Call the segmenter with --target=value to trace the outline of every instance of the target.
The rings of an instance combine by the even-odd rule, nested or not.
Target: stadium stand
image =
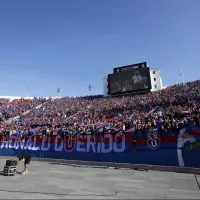
[[[199,98],[200,80],[171,86],[159,91],[141,95],[130,95],[114,97],[93,96],[83,97],[66,97],[48,100],[35,98],[32,100],[14,100],[10,102],[9,99],[0,99],[0,115],[1,123],[0,127],[1,133],[8,136],[13,133],[16,133],[22,137],[37,134],[50,135],[54,134],[67,135],[75,135],[80,134],[84,135],[88,134],[97,135],[103,135],[108,132],[115,134],[120,132],[122,133],[132,128],[143,131],[153,128],[158,128],[162,137],[162,130],[167,130],[168,133],[173,135],[173,131],[189,124],[193,124],[200,125],[200,100]],[[19,120],[13,120],[8,124],[4,121],[14,116],[20,116]],[[30,112],[23,116],[21,114],[30,109]],[[40,108],[35,107],[43,102]]]

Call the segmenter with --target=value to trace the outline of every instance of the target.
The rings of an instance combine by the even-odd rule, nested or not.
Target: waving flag
[[[150,111],[145,114],[145,117],[147,117],[155,111],[155,109],[151,109]]]
[[[93,86],[89,85],[89,91],[91,91],[92,87]]]
[[[183,74],[183,73],[182,69],[179,69],[179,74],[182,78]]]

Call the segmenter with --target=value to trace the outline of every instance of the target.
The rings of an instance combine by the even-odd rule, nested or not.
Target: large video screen
[[[147,68],[141,68],[135,69],[131,71],[127,71],[114,74],[109,74],[108,77],[108,94],[116,94],[132,92],[142,90],[146,90],[151,89],[151,87],[150,72],[148,66]]]

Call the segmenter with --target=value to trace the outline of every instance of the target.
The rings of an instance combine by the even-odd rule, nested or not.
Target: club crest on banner
[[[148,139],[147,142],[150,148],[155,149],[157,149],[159,147],[160,143],[160,141],[161,141],[156,132],[157,131],[150,130],[152,131],[149,131],[148,135]]]

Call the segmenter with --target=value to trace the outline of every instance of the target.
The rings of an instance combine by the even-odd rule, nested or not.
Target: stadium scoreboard
[[[150,70],[146,62],[142,62],[144,63],[140,63],[116,68],[113,69],[114,73],[108,75],[108,94],[110,95],[127,93],[143,91],[147,91],[151,89],[151,85]]]
[[[131,71],[135,69],[142,68],[147,68],[147,63],[145,62],[141,62],[143,63],[139,63],[125,66],[121,67],[114,68],[113,71],[115,73],[117,73],[127,71]]]

